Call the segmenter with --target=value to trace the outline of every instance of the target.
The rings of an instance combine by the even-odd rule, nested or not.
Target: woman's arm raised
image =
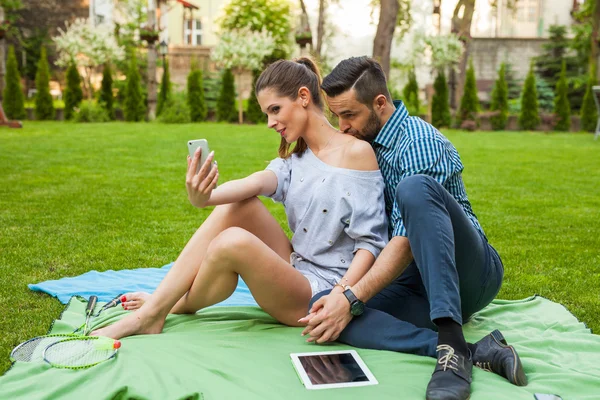
[[[186,176],[186,187],[191,204],[199,208],[237,202],[259,195],[269,195],[275,192],[277,185],[277,177],[272,171],[259,171],[245,178],[231,181],[224,184],[215,189],[219,175],[217,164],[213,165],[213,168],[209,172],[209,167],[213,161],[214,157],[214,152],[209,155],[197,174],[195,173],[197,164],[199,159],[199,152],[197,152],[192,159],[188,156],[188,168]]]

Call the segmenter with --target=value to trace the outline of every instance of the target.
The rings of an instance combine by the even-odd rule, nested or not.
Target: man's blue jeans
[[[503,266],[499,255],[482,234],[474,227],[460,205],[447,190],[430,176],[417,175],[404,178],[398,186],[396,194],[413,255],[414,260],[401,275],[368,302],[362,316],[354,317],[337,340],[356,347],[404,352],[436,357],[437,329],[432,320],[448,317],[461,324],[492,301],[500,289],[503,276]],[[311,306],[316,300],[330,292],[329,290],[316,294],[311,301]]]

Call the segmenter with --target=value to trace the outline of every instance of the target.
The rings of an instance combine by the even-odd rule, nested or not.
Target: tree
[[[207,114],[207,106],[204,94],[203,75],[202,70],[199,69],[195,63],[193,62],[191,70],[187,78],[187,103],[189,108],[190,116],[192,122],[200,122],[206,120]]]
[[[21,85],[21,79],[15,54],[14,47],[10,45],[6,65],[6,86],[4,87],[2,104],[7,118],[10,119],[24,119],[26,116],[24,105],[24,97]]]
[[[432,99],[432,125],[437,128],[448,127],[451,125],[451,117],[449,105],[449,95],[448,88],[445,76],[444,69],[439,69],[434,84],[434,90],[435,92]]]
[[[540,122],[538,107],[536,84],[536,80],[532,64],[530,67],[527,77],[525,81],[521,98],[521,111],[519,117],[519,124],[523,130],[535,130]]]
[[[104,64],[102,82],[101,86],[100,101],[101,106],[105,109],[107,114],[111,120],[115,120],[114,107],[114,99],[112,89],[113,80],[112,77],[111,65],[108,62]]]
[[[566,62],[563,60],[561,73],[558,81],[556,87],[554,103],[554,112],[558,119],[554,130],[561,131],[569,131],[570,127],[570,122],[571,111],[567,95],[568,93],[568,88],[566,74]]]
[[[235,103],[235,97],[234,78],[230,69],[227,69],[223,72],[221,89],[217,103],[217,109],[216,113],[217,121],[233,122],[236,120]]]
[[[403,89],[403,98],[404,102],[408,109],[410,114],[418,115],[420,109],[419,92],[419,88],[418,83],[416,79],[416,75],[414,66],[408,71],[409,79],[407,83]]]
[[[596,82],[595,77],[595,71],[592,69],[589,74],[588,78],[588,82],[586,86],[586,90],[581,109],[580,113],[581,119],[581,126],[582,130],[590,132],[594,132],[596,128],[598,118],[598,114],[595,102],[593,97],[594,95],[592,88]]]
[[[457,114],[457,121],[459,125],[463,122],[468,120],[473,121],[477,121],[477,114],[480,108],[477,92],[475,73],[472,61],[470,59],[467,72],[464,90],[459,110]]]
[[[146,111],[146,105],[142,96],[141,81],[141,77],[138,69],[136,53],[132,50],[130,57],[130,63],[127,76],[126,91],[125,96],[124,111],[125,121],[142,121],[145,119]]]
[[[287,58],[291,51],[292,16],[289,0],[256,0],[252,1],[242,0],[231,0],[223,7],[223,16],[220,21],[220,27],[223,32],[230,31],[247,29],[251,31],[258,32],[267,31],[275,41],[275,45],[271,53],[268,54],[268,58],[273,60]]]
[[[70,62],[66,75],[67,85],[64,95],[65,106],[64,111],[64,116],[66,120],[71,120],[74,114],[74,109],[79,106],[83,98],[83,93],[81,87],[81,78],[74,62]]]
[[[400,8],[398,0],[380,0],[380,5],[379,20],[373,46],[373,58],[379,61],[386,76],[389,77],[391,56],[391,47],[395,29],[396,29],[398,15]]]
[[[262,111],[257,99],[255,90],[256,82],[260,74],[260,70],[254,70],[253,73],[252,91],[249,100],[248,98],[247,119],[251,122],[257,124],[266,122],[266,115]]]
[[[158,97],[157,107],[156,112],[156,116],[159,117],[165,105],[168,101],[171,96],[171,86],[169,70],[169,65],[166,59],[164,63],[164,68],[163,75],[160,87],[160,91]]]
[[[213,52],[212,57],[220,66],[235,73],[238,83],[238,105],[239,123],[243,123],[243,108],[240,88],[242,76],[245,72],[250,72],[261,68],[263,60],[275,50],[275,41],[268,31],[252,31],[247,29],[233,30],[222,34],[219,43]]]
[[[54,120],[55,112],[52,97],[50,93],[49,83],[50,75],[46,49],[44,46],[41,51],[41,55],[38,63],[35,83],[37,91],[35,99],[35,115],[37,120]]]
[[[498,78],[495,83],[491,96],[491,102],[490,111],[498,111],[498,114],[491,117],[491,122],[493,130],[503,130],[506,126],[508,118],[508,85],[506,79],[506,66],[503,62],[498,72]]]
[[[85,80],[88,97],[88,99],[92,100],[93,88],[91,82],[92,71],[98,66],[114,60],[122,60],[125,56],[125,49],[117,43],[113,30],[105,24],[94,26],[90,24],[84,19],[78,19],[73,23],[67,26],[66,32],[59,28],[60,35],[53,38],[59,55],[56,65],[66,67],[74,60],[78,67],[83,68],[86,73],[86,79]]]

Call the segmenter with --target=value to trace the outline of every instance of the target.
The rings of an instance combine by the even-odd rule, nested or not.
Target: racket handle
[[[85,310],[85,314],[88,316],[92,314],[95,307],[98,299],[97,296],[90,296],[89,301],[88,299],[88,304]]]
[[[100,312],[101,312],[107,309],[115,306],[121,303],[121,297],[124,295],[120,294],[104,305],[101,309]]]

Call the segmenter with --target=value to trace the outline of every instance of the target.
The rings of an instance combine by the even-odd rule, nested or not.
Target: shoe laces
[[[492,372],[493,372],[492,370],[491,363],[489,362],[477,362],[476,361],[475,366],[485,371]]]
[[[436,351],[439,352],[444,351],[448,352],[438,359],[438,364],[443,365],[443,369],[445,372],[448,368],[453,370],[458,371],[458,357],[455,353],[454,348],[449,345],[443,344],[437,346]]]

